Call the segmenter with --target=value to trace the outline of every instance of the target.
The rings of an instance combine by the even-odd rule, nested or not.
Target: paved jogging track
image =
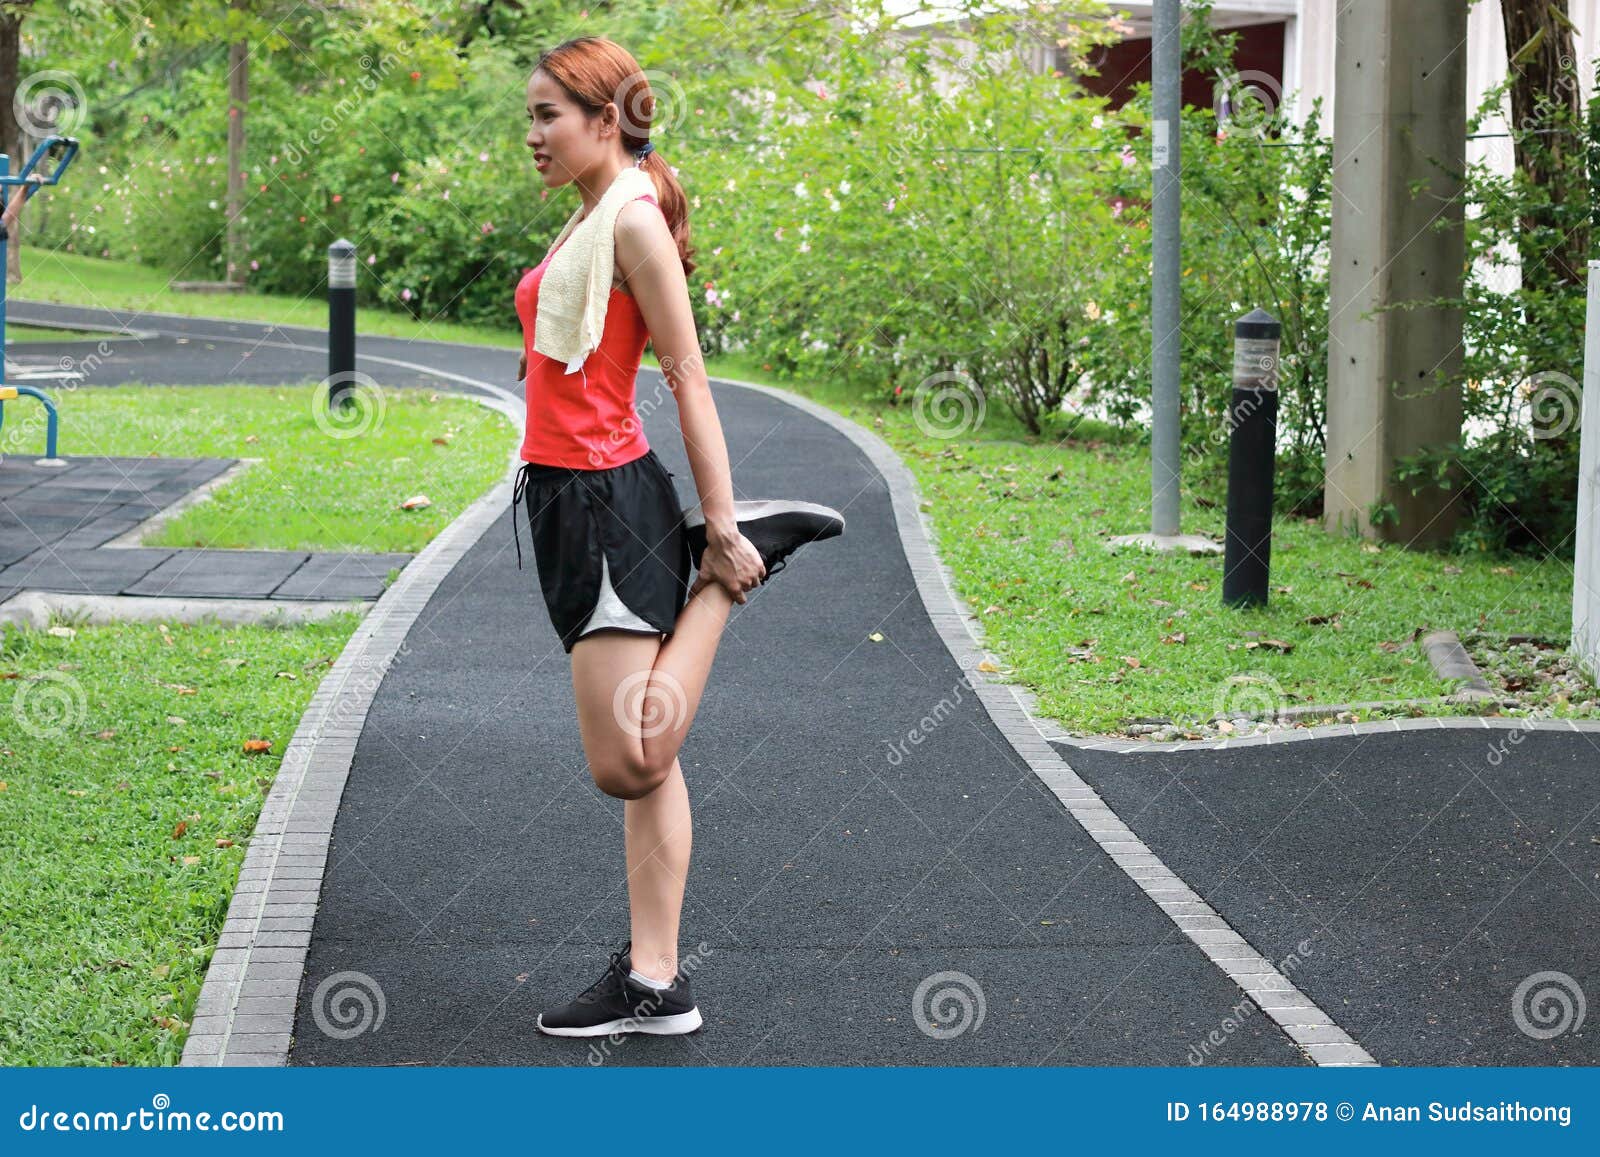
[[[821,421],[764,393],[718,384],[716,393],[741,495],[806,497],[846,511],[846,536],[800,551],[776,580],[735,611],[682,757],[695,811],[695,847],[683,922],[683,949],[709,944],[696,984],[707,1028],[690,1038],[629,1038],[602,1058],[618,1064],[1187,1064],[1202,1045],[1211,1064],[1306,1065],[1307,1055],[1259,1010],[1239,1017],[1242,992],[1093,840],[1014,750],[970,690],[924,608],[896,532],[887,482],[853,443]],[[531,1025],[538,1010],[590,982],[627,932],[619,803],[595,790],[584,767],[566,662],[538,598],[532,559],[518,572],[506,514],[464,554],[422,611],[368,713],[340,805],[299,999],[291,1064],[589,1064],[590,1042],[545,1039]],[[1516,1029],[1510,993],[1526,975],[1555,969],[1600,992],[1597,750],[1593,733],[1527,733],[1511,757],[1490,765],[1485,730],[1439,730],[1320,740],[1248,750],[1125,755],[1057,748],[1141,839],[1273,963],[1310,942],[1290,979],[1382,1064],[1600,1063],[1593,1026],[1544,1041]],[[141,316],[139,328],[186,332],[217,350],[155,338],[95,369],[94,382],[318,379],[326,363],[315,335],[291,334],[311,352],[274,349],[269,327]],[[312,993],[325,978],[349,969],[381,985],[385,1013],[381,1028],[342,1040],[318,1028]],[[514,375],[515,352],[363,337],[360,350],[501,384]],[[982,995],[983,1022],[947,1040],[922,1030],[912,1004],[920,984],[942,971]],[[691,500],[692,484],[670,402],[646,414],[647,436]],[[14,317],[105,323],[102,312],[16,302]],[[942,700],[942,722],[897,765],[887,754]],[[416,371],[363,367],[389,385],[471,386]]]

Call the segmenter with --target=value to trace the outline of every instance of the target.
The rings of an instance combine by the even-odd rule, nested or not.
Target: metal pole
[[[1159,536],[1179,534],[1179,416],[1180,240],[1180,89],[1181,83],[1180,0],[1155,0],[1153,7],[1152,82],[1154,121],[1152,127],[1152,333],[1152,533]]]
[[[328,352],[329,410],[336,411],[343,407],[355,387],[355,313],[356,247],[343,237],[328,246],[329,322]]]
[[[1574,569],[1571,651],[1591,678],[1600,679],[1600,526],[1595,525],[1600,518],[1600,260],[1588,261],[1585,345],[1579,433],[1579,472]]]
[[[1272,316],[1258,307],[1235,323],[1234,384],[1228,419],[1231,432],[1225,531],[1225,554],[1222,600],[1225,607],[1264,606],[1268,600],[1275,463],[1278,366],[1281,326]]]

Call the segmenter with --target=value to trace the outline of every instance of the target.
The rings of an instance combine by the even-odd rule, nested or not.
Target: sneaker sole
[[[761,500],[749,502],[736,511],[739,521],[752,521],[781,514],[802,512],[814,514],[831,520],[838,519],[841,533],[845,524],[841,513],[825,505],[797,500]],[[685,514],[685,525],[691,527],[702,526],[705,522],[703,509],[698,505]]]
[[[636,1032],[652,1035],[677,1035],[692,1032],[701,1027],[703,1020],[697,1007],[684,1013],[661,1017],[642,1018],[621,1018],[591,1026],[565,1027],[548,1027],[542,1023],[542,1014],[536,1019],[536,1028],[548,1035],[570,1037],[584,1037],[605,1036],[617,1032]]]

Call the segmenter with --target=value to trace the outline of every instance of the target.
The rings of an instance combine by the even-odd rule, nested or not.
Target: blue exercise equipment
[[[0,210],[9,205],[13,187],[25,186],[24,204],[45,186],[58,184],[64,172],[78,152],[79,144],[75,137],[49,136],[40,143],[21,170],[11,175],[9,155],[0,152]],[[42,392],[29,386],[5,386],[6,267],[9,233],[0,220],[0,430],[4,426],[5,402],[23,396],[36,398],[47,410],[47,457],[36,461],[39,465],[63,466],[67,463],[57,456],[58,415],[54,403]],[[41,161],[51,153],[57,154],[55,168],[48,176],[36,171]]]

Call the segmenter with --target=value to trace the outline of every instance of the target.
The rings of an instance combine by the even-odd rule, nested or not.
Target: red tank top
[[[564,364],[534,350],[538,287],[550,257],[522,277],[515,291],[515,306],[523,331],[527,361],[526,396],[527,420],[521,455],[523,461],[582,469],[603,469],[631,462],[649,450],[641,420],[634,408],[635,379],[649,335],[634,297],[616,286],[611,289],[600,345],[589,353],[581,369],[567,375]],[[647,193],[640,198],[658,205]]]

